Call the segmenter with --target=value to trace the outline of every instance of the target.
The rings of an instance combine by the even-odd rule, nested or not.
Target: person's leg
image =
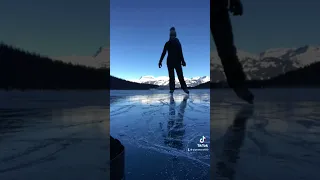
[[[168,66],[169,81],[170,94],[171,92],[172,94],[175,89],[175,78],[174,71],[174,67],[170,66]]]
[[[224,0],[216,0],[211,3],[212,8],[210,11],[210,26],[213,38],[214,39],[218,54],[221,60],[229,86],[233,88],[241,84],[245,81],[245,75],[236,53],[236,48],[234,44],[232,28],[226,2],[228,2]]]
[[[241,98],[251,103],[252,103],[254,97],[249,90],[245,87],[245,83],[246,77],[243,70],[242,66],[237,56],[237,52],[236,48],[234,44],[232,28],[227,5],[227,1],[221,0],[212,0],[210,6],[210,27],[213,38],[214,39],[218,54],[221,60],[227,80],[228,84],[229,84],[230,88],[233,88],[237,95]]]
[[[181,86],[181,90],[182,89],[187,93],[189,93],[188,89],[187,91],[187,86],[185,80],[184,81],[183,71],[181,65],[177,65],[176,67],[175,65],[175,69]]]

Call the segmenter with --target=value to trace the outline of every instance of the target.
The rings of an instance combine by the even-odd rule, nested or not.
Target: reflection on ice
[[[247,121],[253,114],[253,107],[251,106],[244,106],[236,115],[233,121],[233,122],[228,128],[224,136],[224,141],[222,149],[222,152],[216,164],[213,164],[213,166],[216,166],[216,171],[212,171],[214,177],[218,179],[222,178],[226,178],[230,180],[234,179],[235,169],[234,165],[235,166],[237,162],[240,157],[239,155],[240,153],[240,149],[243,145],[246,131],[246,125]]]
[[[182,150],[184,149],[183,144],[183,138],[185,133],[185,129],[183,121],[184,114],[187,102],[187,100],[189,96],[187,94],[180,105],[180,107],[178,112],[176,115],[176,108],[175,110],[176,105],[173,96],[170,96],[169,115],[169,117],[167,125],[167,136],[165,139],[165,144],[170,147]]]
[[[311,89],[296,89],[269,89],[267,90],[255,90],[254,93],[257,97],[254,107],[254,113],[251,117],[249,109],[243,112],[244,105],[237,99],[232,91],[226,90],[217,90],[211,93],[211,149],[211,159],[212,179],[259,180],[280,180],[284,179],[297,180],[304,179],[309,180],[318,179],[320,176],[319,170],[320,166],[320,104],[319,90]]]
[[[112,104],[110,106],[110,123],[111,135],[120,140],[126,148],[126,179],[138,179],[142,177],[149,179],[165,179],[169,178],[184,179],[194,178],[195,179],[209,179],[210,154],[209,150],[201,152],[189,152],[188,149],[195,149],[199,143],[199,139],[203,136],[207,136],[208,144],[210,144],[209,122],[210,114],[210,101],[209,90],[194,91],[188,96],[183,93],[178,91],[172,96],[166,91],[138,91],[134,91],[130,94],[119,91],[111,91]],[[137,169],[138,163],[141,168]],[[158,162],[155,166],[153,162]],[[149,165],[153,163],[153,168]]]

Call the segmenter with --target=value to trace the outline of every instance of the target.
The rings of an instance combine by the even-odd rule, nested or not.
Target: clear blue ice
[[[111,91],[110,122],[111,135],[121,141],[125,147],[126,159],[126,179],[152,179],[156,180],[171,179],[209,179],[210,173],[210,90],[197,90],[191,91],[190,95],[186,95],[183,91],[178,90],[171,96],[167,90],[150,90],[148,91]],[[204,143],[199,142],[203,135],[206,139]],[[198,144],[204,144],[209,147],[198,147]]]

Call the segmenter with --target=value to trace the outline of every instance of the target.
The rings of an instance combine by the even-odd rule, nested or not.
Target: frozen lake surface
[[[55,91],[49,92],[0,92],[0,180],[23,180],[27,179],[38,180],[70,180],[91,179],[104,180],[109,179],[109,112],[108,103],[109,91],[81,92],[59,92]]]
[[[126,180],[143,179],[161,180],[166,179],[170,180],[179,179],[200,179],[210,179],[210,90],[192,90],[189,96],[178,90],[171,97],[167,90],[159,91],[154,91],[111,91],[110,120],[110,127],[111,135],[121,141],[126,149]],[[205,141],[200,144],[200,140],[204,135]],[[198,148],[198,144],[203,145]]]
[[[319,179],[320,173],[320,89],[270,89],[266,90],[253,90],[256,97],[255,105],[252,107],[244,105],[235,96],[231,90],[212,90],[211,95],[211,157],[212,179],[219,179],[250,180],[282,180],[286,179],[295,180],[310,180]]]
[[[285,179],[296,180],[312,180],[320,178],[320,89],[267,89],[265,90],[254,90],[256,101],[254,106],[247,105],[239,100],[231,90],[212,90],[211,94],[206,90],[192,90],[187,98],[182,91],[176,91],[172,99],[167,91],[112,91],[110,99],[111,106],[109,112],[109,92],[105,91],[82,92],[66,91],[39,92],[35,91],[17,92],[0,92],[0,180],[49,179],[71,180],[86,179],[109,179],[109,113],[111,118],[111,135],[121,140],[126,149],[126,179],[193,179],[208,180],[211,173],[211,179],[258,180],[281,180]],[[206,151],[187,151],[196,148],[202,135],[207,137],[204,144],[210,142],[211,161]]]

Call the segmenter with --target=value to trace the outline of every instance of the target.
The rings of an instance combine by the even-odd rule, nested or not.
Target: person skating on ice
[[[158,65],[160,69],[162,66],[162,62],[166,54],[166,52],[168,52],[167,61],[167,65],[169,77],[169,81],[170,93],[173,93],[175,89],[175,77],[174,70],[176,71],[181,87],[185,93],[189,94],[186,83],[184,79],[183,73],[182,66],[186,66],[186,63],[183,56],[182,47],[180,42],[178,38],[176,37],[177,35],[175,28],[176,27],[171,27],[170,30],[170,36],[169,40],[165,44]]]

